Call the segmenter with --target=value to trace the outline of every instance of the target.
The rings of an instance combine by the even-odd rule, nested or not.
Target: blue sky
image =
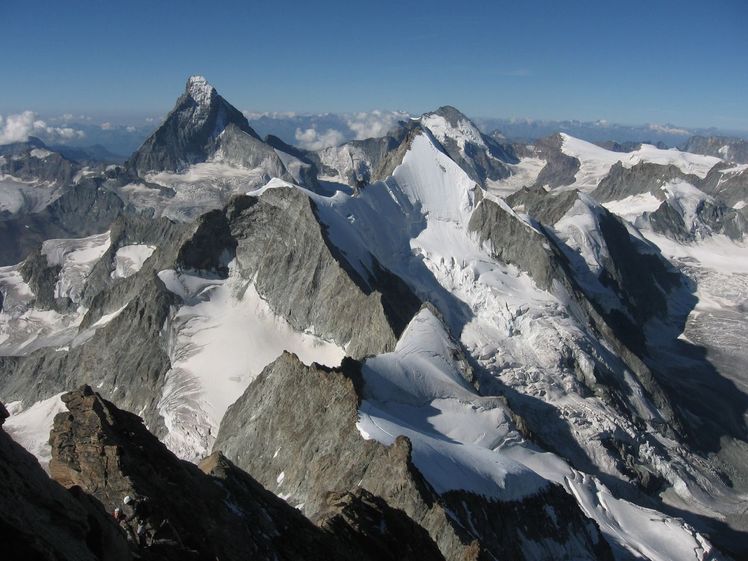
[[[29,109],[44,115],[67,112],[116,117],[165,113],[172,105],[189,74],[204,74],[228,100],[242,110],[318,112],[345,112],[382,108],[418,113],[449,103],[474,116],[596,120],[626,123],[673,123],[685,126],[748,130],[748,2],[741,0],[684,1],[474,1],[264,2],[242,1],[184,2],[168,1],[1,0],[3,66],[0,75],[0,115]]]

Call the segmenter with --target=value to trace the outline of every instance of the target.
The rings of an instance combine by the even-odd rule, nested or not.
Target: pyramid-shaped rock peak
[[[202,105],[206,105],[210,103],[213,98],[217,95],[216,89],[207,81],[205,77],[198,75],[189,76],[186,86],[185,93],[190,96],[193,100]]]

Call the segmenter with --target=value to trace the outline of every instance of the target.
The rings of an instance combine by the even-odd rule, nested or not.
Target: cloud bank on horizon
[[[66,141],[85,138],[85,132],[68,126],[61,127],[51,126],[41,119],[33,111],[27,110],[17,114],[0,115],[0,144],[7,144],[27,141],[30,136],[44,137],[46,141]]]

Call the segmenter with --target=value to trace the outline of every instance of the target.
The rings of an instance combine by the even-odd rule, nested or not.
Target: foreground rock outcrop
[[[328,497],[325,511],[318,528],[296,510],[264,488],[220,453],[213,453],[197,466],[178,459],[145,428],[139,417],[116,408],[87,387],[61,396],[70,411],[57,415],[50,439],[52,447],[51,475],[66,487],[78,486],[90,492],[109,508],[120,505],[124,496],[148,497],[156,520],[168,520],[147,553],[170,559],[238,559],[332,560],[355,559],[370,560],[423,559],[437,561],[443,559],[432,540],[403,513],[390,507],[383,501],[361,492]],[[406,548],[398,544],[406,535],[410,544]]]
[[[0,427],[0,538],[3,559],[12,560],[79,561],[127,561],[132,558],[124,536],[98,500],[82,491],[81,487],[73,486],[67,490],[51,479],[47,475],[34,457],[14,441],[4,430]],[[0,425],[8,415],[6,409],[0,402]]]
[[[363,386],[359,362],[347,358],[339,369],[329,369],[315,365],[307,367],[293,355],[284,353],[257,378],[224,417],[215,446],[262,483],[301,508],[312,519],[324,518],[332,491],[363,489],[402,511],[430,535],[446,559],[552,559],[561,554],[581,559],[610,559],[610,550],[594,524],[582,515],[571,496],[553,486],[526,500],[498,502],[461,490],[439,495],[413,464],[411,441],[399,436],[391,446],[364,439],[357,428],[358,412]],[[553,505],[565,518],[557,524],[548,513],[547,505]]]

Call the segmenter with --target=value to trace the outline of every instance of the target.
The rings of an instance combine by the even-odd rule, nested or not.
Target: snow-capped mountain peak
[[[214,95],[217,95],[216,89],[207,81],[205,77],[198,75],[189,76],[186,87],[186,93],[196,102],[201,105],[209,105]]]
[[[442,144],[448,138],[453,139],[461,149],[464,149],[466,143],[472,143],[485,148],[485,143],[479,130],[467,117],[454,107],[450,106],[442,106],[434,112],[425,114],[421,118],[421,123],[432,132],[432,133]]]

